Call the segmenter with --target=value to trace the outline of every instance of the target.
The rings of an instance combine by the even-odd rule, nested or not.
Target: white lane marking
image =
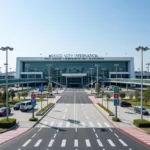
[[[38,132],[42,130],[42,129],[41,127],[38,131]]]
[[[81,125],[84,126],[85,126],[85,122],[81,122]]]
[[[70,122],[67,122],[66,125],[66,127],[69,127],[70,126]]]
[[[117,134],[114,134],[118,139],[119,137]]]
[[[39,139],[35,145],[34,146],[34,147],[38,147],[42,141],[42,139]]]
[[[67,112],[68,108],[66,108],[65,110],[65,114]]]
[[[86,144],[87,147],[91,147],[91,145],[89,139],[87,139],[85,140]]]
[[[103,145],[101,141],[99,140],[101,139],[97,139],[97,144],[98,142],[99,147],[103,147]]]
[[[31,141],[31,139],[27,140],[22,146],[22,147],[26,147]]]
[[[59,129],[57,129],[57,132],[59,132]]]
[[[88,118],[88,117],[86,113],[84,111],[84,113],[86,117],[87,120]]]
[[[48,123],[46,122],[45,121],[41,127],[45,127]]]
[[[56,136],[56,134],[55,134],[53,138],[57,137]]]
[[[93,127],[93,132],[95,132],[95,129]]]
[[[75,139],[74,142],[74,147],[78,147],[78,139]]]
[[[54,124],[53,120],[50,124],[50,126],[53,126]]]
[[[112,127],[106,122],[104,122],[104,125],[107,127]]]
[[[17,150],[22,150],[20,148]]]
[[[48,147],[52,147],[53,143],[54,143],[54,139],[52,139],[49,144]]]
[[[36,136],[36,132],[32,137],[33,138]]]
[[[100,122],[97,122],[97,124],[101,129],[102,126]]]
[[[109,128],[110,131],[113,132],[112,129]]]
[[[91,122],[89,122],[90,126],[93,127],[94,127],[93,123]]]
[[[98,139],[98,135],[96,134],[95,135]]]
[[[77,132],[77,128],[75,128],[75,132]]]
[[[65,119],[65,113],[64,116],[63,115],[62,119]]]
[[[132,150],[130,147],[129,150]]]
[[[63,139],[61,145],[61,147],[65,147],[66,145],[66,139]]]
[[[115,147],[116,146],[112,141],[111,139],[107,139],[107,140],[112,147]]]
[[[128,146],[122,139],[118,139],[123,146]]]

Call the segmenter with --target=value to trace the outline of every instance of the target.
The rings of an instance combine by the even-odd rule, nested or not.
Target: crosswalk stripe
[[[49,144],[48,147],[52,147],[53,143],[54,143],[54,139],[52,139]]]
[[[58,127],[61,127],[63,123],[61,122],[59,122],[58,125]]]
[[[24,143],[22,147],[26,147],[31,141],[31,139],[28,140]]]
[[[106,122],[104,122],[104,124],[106,127],[110,127],[110,125]]]
[[[85,122],[81,122],[81,124],[84,128],[85,125]]]
[[[70,126],[70,122],[67,122],[66,125],[66,127],[69,127]]]
[[[100,147],[103,147],[103,145],[101,141],[99,140],[101,139],[97,139],[97,142]]]
[[[123,146],[128,146],[122,139],[118,139]]]
[[[97,122],[97,124],[101,129],[102,126],[100,122]]]
[[[39,139],[35,145],[34,146],[34,147],[38,147],[42,141],[42,139]]]
[[[74,142],[74,147],[78,147],[78,139],[75,139]]]
[[[85,140],[86,144],[87,147],[91,147],[91,145],[89,139],[87,139]]]
[[[109,143],[112,147],[115,147],[116,146],[112,141],[111,139],[107,139]]]
[[[93,123],[91,122],[89,122],[90,126],[93,127],[94,127]]]
[[[66,145],[66,139],[63,139],[61,145],[61,147],[65,147]]]

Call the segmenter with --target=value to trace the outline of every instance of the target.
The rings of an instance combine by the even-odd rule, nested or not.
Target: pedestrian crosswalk
[[[47,143],[48,144],[47,147],[52,148],[50,147],[56,146],[65,148],[67,145],[72,144],[71,146],[77,148],[82,145],[82,146],[86,146],[88,148],[93,146],[100,147],[104,147],[106,145],[112,147],[117,147],[118,143],[120,143],[123,147],[127,147],[128,145],[121,139],[117,139],[116,143],[111,139],[105,139],[105,142],[103,138],[103,142],[102,143],[102,139],[95,139],[96,141],[96,146],[94,141],[93,143],[93,140],[87,139],[83,139],[85,140],[81,141],[78,139],[72,139],[73,141],[71,142],[70,140],[64,139],[59,140],[55,139],[50,139]],[[22,146],[23,147],[29,147],[27,146],[33,147],[31,146],[35,147],[39,147],[41,145],[43,141],[45,145],[44,139],[38,139],[37,141],[33,141],[32,143],[32,139],[30,139],[26,141]]]
[[[84,121],[80,122],[80,120],[78,123],[71,121],[66,120],[64,121],[54,121],[48,122],[44,121],[40,126],[37,127],[46,128],[56,127],[61,128],[61,127],[66,128],[73,128],[77,127],[78,128],[109,128],[112,126],[108,123],[106,122],[102,122],[96,121],[98,122],[94,121],[95,122],[90,121],[82,122]]]

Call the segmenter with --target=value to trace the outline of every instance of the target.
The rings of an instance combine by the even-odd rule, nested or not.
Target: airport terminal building
[[[19,57],[17,58],[16,67],[16,78],[46,78],[50,80],[66,86],[69,87],[82,87],[92,82],[96,81],[97,75],[97,68],[98,70],[98,78],[131,78],[135,78],[134,67],[134,58],[132,57],[99,57],[98,55],[94,54],[52,54],[48,56],[50,57]],[[98,67],[95,66],[97,65]]]

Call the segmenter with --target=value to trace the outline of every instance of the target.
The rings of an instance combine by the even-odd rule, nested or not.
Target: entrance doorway
[[[81,78],[77,78],[73,77],[75,78],[70,78],[66,79],[69,81],[67,81],[68,85],[68,87],[82,87],[82,82]]]

